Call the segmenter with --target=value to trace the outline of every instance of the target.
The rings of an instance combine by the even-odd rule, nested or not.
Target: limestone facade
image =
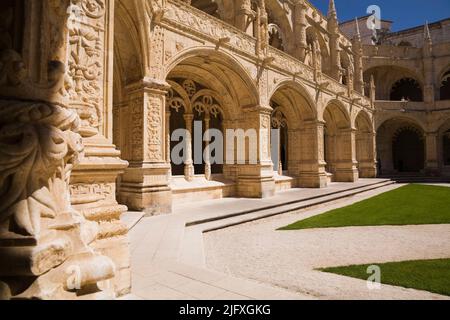
[[[0,49],[0,236],[0,298],[76,299],[114,298],[129,292],[131,283],[127,229],[118,218],[127,209],[144,211],[149,215],[170,213],[173,202],[232,196],[262,198],[289,187],[324,188],[332,181],[352,182],[361,177],[371,178],[377,175],[377,128],[398,135],[393,126],[381,127],[386,120],[400,116],[416,125],[424,135],[424,166],[436,175],[447,171],[441,155],[450,154],[440,141],[449,135],[450,124],[445,102],[434,98],[438,74],[448,59],[448,46],[429,42],[422,48],[365,46],[358,33],[349,37],[341,33],[333,0],[326,17],[305,0],[223,0],[219,1],[199,0],[10,0],[1,2]],[[194,160],[196,148],[208,148],[209,144],[195,143],[194,122],[200,122],[204,129],[256,129],[256,146],[244,143],[245,151],[241,159],[219,165],[205,158],[199,163]],[[381,101],[385,83],[373,70],[393,65],[419,75],[416,79],[423,85],[425,102],[407,102],[417,113],[386,110],[403,102]],[[180,127],[189,130],[183,164],[174,164],[171,158],[173,132]],[[279,148],[273,148],[272,128],[279,129]],[[250,161],[250,147],[256,147],[256,161]],[[235,154],[237,150],[223,150]]]
[[[450,19],[445,19],[440,21],[397,32],[390,32],[390,23],[384,22],[385,29],[381,35],[377,45],[363,44],[364,78],[366,82],[373,78],[376,86],[375,119],[375,128],[377,132],[378,169],[382,175],[417,173],[436,176],[450,176],[450,151],[449,147],[450,129]],[[343,29],[350,38],[355,34],[356,21],[343,23]],[[358,22],[360,29],[365,27],[365,17]]]

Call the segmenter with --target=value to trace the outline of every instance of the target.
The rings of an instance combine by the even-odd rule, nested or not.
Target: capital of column
[[[155,91],[165,95],[169,90],[172,87],[164,80],[157,79],[146,77],[145,78],[130,84],[125,87],[126,89],[130,94],[141,91]]]

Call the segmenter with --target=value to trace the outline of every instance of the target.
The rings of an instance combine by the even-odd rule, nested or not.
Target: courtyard
[[[444,261],[450,257],[450,231],[448,203],[444,197],[450,192],[449,185],[443,184],[439,186],[390,184],[370,188],[370,183],[365,180],[366,186],[361,188],[359,193],[347,194],[348,190],[354,188],[354,184],[335,184],[331,186],[334,190],[320,196],[320,190],[315,190],[316,200],[311,193],[306,200],[306,208],[267,216],[250,213],[233,216],[237,208],[261,206],[260,200],[239,203],[235,208],[232,204],[240,199],[202,201],[185,206],[169,218],[165,216],[142,218],[130,232],[132,256],[133,289],[129,299],[448,299],[448,291],[431,292],[436,285],[427,290],[426,281],[418,289],[390,281],[392,271],[386,274],[387,284],[382,283],[384,263],[424,260]],[[290,225],[327,215],[330,210],[338,215],[348,206],[353,207],[379,199],[386,205],[379,210],[388,212],[393,208],[385,197],[401,197],[404,190],[426,206],[427,194],[423,190],[440,190],[442,212],[430,210],[421,223],[414,221],[409,225],[408,219],[420,216],[418,212],[410,217],[404,216],[404,221],[395,225],[368,223],[364,226],[313,228],[293,230],[279,230]],[[369,290],[365,281],[371,275],[366,273],[367,265],[381,265],[381,288]],[[360,213],[360,221],[366,221],[371,213],[365,209]],[[439,280],[439,274],[434,273],[432,277],[439,282],[438,286],[445,286],[447,282]],[[272,201],[287,201],[290,190],[284,195]],[[424,269],[432,273],[436,271],[431,264]],[[353,268],[333,268],[353,265]],[[438,206],[438,195],[433,201]],[[216,213],[206,216],[206,211]],[[271,209],[259,208],[258,212]],[[416,208],[412,202],[410,208]]]

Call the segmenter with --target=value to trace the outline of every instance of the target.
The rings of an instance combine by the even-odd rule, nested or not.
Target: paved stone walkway
[[[178,299],[232,300],[247,299],[316,299],[322,296],[303,290],[292,290],[292,288],[284,288],[277,283],[233,273],[233,270],[214,267],[218,272],[206,266],[203,232],[220,221],[198,224],[203,219],[218,219],[218,217],[228,215],[244,208],[248,210],[274,206],[301,198],[306,200],[309,205],[313,205],[315,200],[318,204],[325,199],[332,199],[338,195],[348,195],[351,189],[382,182],[381,180],[362,180],[357,184],[337,183],[326,189],[295,189],[282,192],[276,196],[269,199],[258,200],[252,199],[225,199],[199,202],[176,207],[173,214],[169,215],[152,217],[144,217],[139,213],[130,213],[124,216],[124,220],[132,228],[130,232],[133,286],[132,293],[122,299],[155,299],[159,300]],[[349,199],[359,199],[377,194],[396,187],[391,185],[383,188],[366,192]],[[227,219],[229,220],[244,219],[250,215],[246,215]],[[326,198],[313,198],[319,195]],[[186,224],[195,224],[187,228]],[[338,203],[346,200],[337,200]]]

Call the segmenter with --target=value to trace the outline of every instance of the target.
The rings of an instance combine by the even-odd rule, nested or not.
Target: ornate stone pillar
[[[425,170],[428,175],[438,176],[440,171],[439,169],[438,146],[438,132],[427,132],[425,136],[426,138],[425,147],[426,157]]]
[[[115,284],[119,292],[125,293],[129,292],[131,284],[131,275],[129,261],[123,260],[126,254],[122,253],[128,250],[128,240],[125,236],[127,232],[126,226],[120,222],[120,215],[128,209],[116,201],[116,181],[118,176],[123,173],[128,163],[120,158],[121,154],[112,143],[113,138],[112,97],[114,13],[114,1],[108,0],[88,3],[73,0],[71,5],[79,10],[69,25],[68,51],[68,74],[71,80],[65,85],[71,97],[69,106],[78,112],[81,120],[81,127],[80,131],[85,147],[85,155],[74,168],[71,181],[71,188],[72,204],[90,220],[95,221],[102,221],[101,225],[103,232],[102,238],[96,242],[96,248],[115,259],[120,268]]]
[[[170,124],[170,120],[171,114],[170,109],[166,107],[166,111],[165,115],[166,115],[165,121],[166,119],[165,127],[166,139],[165,144],[166,158],[166,162],[169,166],[169,170],[168,174],[169,178],[172,176],[171,163],[171,143]]]
[[[236,159],[242,163],[237,163],[238,173],[238,186],[237,188],[238,196],[252,198],[263,198],[273,196],[275,192],[275,181],[273,175],[273,165],[270,155],[270,139],[271,117],[272,107],[254,106],[256,107],[249,107],[244,110],[244,118],[242,122],[243,134],[250,136],[256,137],[256,141],[251,141],[250,137],[248,142],[243,144],[245,151],[245,155],[244,159]],[[227,146],[230,139],[227,135]],[[239,144],[234,147],[240,148]],[[257,153],[252,155],[252,151]],[[240,133],[235,131],[237,135]]]
[[[334,0],[330,0],[328,14],[328,25],[327,25],[330,36],[329,47],[330,45],[330,60],[331,64],[330,69],[331,75],[335,80],[340,81],[341,73],[340,52],[341,50],[339,42],[340,36],[338,19],[337,18],[337,13],[335,5]]]
[[[295,133],[296,141],[298,141],[297,148],[299,154],[298,157],[300,160],[296,166],[296,172],[292,172],[293,175],[298,176],[299,180],[299,186],[309,188],[322,188],[327,186],[327,177],[325,169],[324,150],[324,127],[325,123],[320,121],[310,121],[305,123],[303,127]]]
[[[296,43],[296,48],[295,57],[304,63],[306,57],[307,49],[308,48],[307,41],[306,31],[307,25],[306,11],[307,7],[304,0],[297,0],[294,4],[294,31]]]
[[[193,128],[192,128],[194,116],[193,114],[186,114],[185,116],[184,114],[185,125],[187,130],[186,143],[186,151],[185,160],[184,165],[185,163],[184,171],[185,179],[188,181],[192,181],[195,173],[194,170],[192,152],[192,141],[193,131],[192,133]]]
[[[359,155],[357,160],[358,162],[359,176],[362,178],[375,178],[377,175],[376,149],[375,147],[376,137],[375,133],[368,133],[356,134],[356,142],[358,146],[357,150]]]
[[[209,156],[210,154],[209,145],[209,141],[210,137],[211,136],[207,135],[205,143],[205,147],[204,154],[206,155],[205,162],[205,176],[206,180],[211,180],[211,165]],[[204,129],[208,134],[210,127],[210,116],[209,112],[206,112],[204,122]]]
[[[113,2],[105,1],[89,4],[77,1],[26,1],[24,7],[20,1],[0,3],[1,11],[10,14],[1,35],[2,39],[15,39],[1,48],[0,113],[1,150],[0,155],[0,261],[0,298],[5,299],[13,298],[28,299],[86,299],[111,298],[129,292],[130,280],[127,229],[120,223],[119,216],[126,208],[116,205],[114,179],[127,162],[121,162],[110,141],[112,111],[109,107],[107,53],[112,38],[109,23],[113,16]],[[95,160],[102,163],[102,156],[113,158],[110,173],[93,160],[94,155],[100,157]],[[78,173],[89,170],[89,180]],[[73,187],[83,183],[81,188]]]
[[[243,0],[239,2],[241,3],[240,4],[236,10],[236,27],[252,36],[254,35],[253,32],[252,23],[256,17],[251,7],[251,0]]]
[[[356,157],[356,145],[355,141],[356,129],[353,128],[349,129],[342,129],[338,130],[336,137],[336,148],[334,164],[334,175],[335,181],[342,182],[354,182],[358,180],[358,173]]]
[[[166,95],[169,88],[168,84],[147,78],[126,87],[129,111],[127,117],[124,121],[124,127],[120,130],[127,133],[126,144],[130,146],[129,158],[130,166],[125,170],[119,192],[120,200],[131,209],[145,211],[149,216],[171,212],[172,202],[171,189],[169,188],[170,164],[167,159],[167,150],[170,146],[165,146],[167,138],[166,121]]]

